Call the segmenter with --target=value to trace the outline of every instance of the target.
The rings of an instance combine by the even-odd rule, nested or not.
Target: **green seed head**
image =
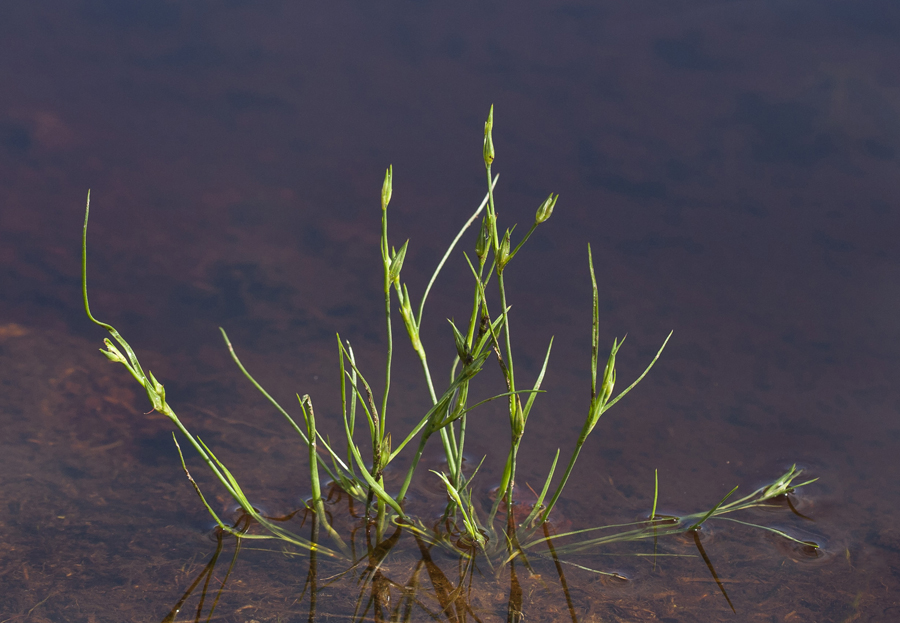
[[[495,152],[492,137],[493,115],[493,106],[492,104],[484,129],[484,141],[483,154],[486,167],[490,167],[495,157]]]
[[[510,260],[510,238],[511,234],[509,230],[507,230],[503,238],[499,247],[498,267],[501,271]]]
[[[400,251],[392,250],[392,254],[390,262],[389,275],[389,282],[399,285],[399,277],[405,257],[409,241],[407,240],[401,248]]]
[[[119,349],[107,338],[103,340],[108,350],[100,350],[110,361],[121,363],[127,365],[127,361]]]
[[[551,193],[547,199],[540,206],[537,211],[535,219],[535,223],[538,224],[545,222],[551,216],[557,200],[558,198],[558,194],[555,196]]]
[[[459,331],[452,320],[448,319],[448,321],[451,325],[454,335],[454,339],[459,359],[465,364],[471,360],[471,357],[468,352],[468,347],[465,339]]]
[[[479,260],[483,262],[487,254],[490,242],[491,234],[487,215],[485,215],[482,220],[481,227],[476,245],[476,254]]]
[[[382,210],[386,210],[391,198],[392,192],[392,164],[386,171],[382,189],[381,202]]]
[[[511,397],[510,401],[513,414],[511,418],[512,432],[513,436],[516,440],[521,439],[524,433],[525,425],[524,413],[520,402],[515,397]]]

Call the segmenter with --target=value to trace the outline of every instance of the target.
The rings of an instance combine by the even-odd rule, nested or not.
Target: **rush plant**
[[[680,517],[661,517],[656,514],[657,488],[650,518],[634,523],[585,528],[553,538],[571,537],[554,550],[547,526],[583,448],[604,413],[617,404],[647,375],[672,336],[666,336],[655,356],[631,384],[616,394],[616,359],[623,342],[615,338],[608,354],[601,353],[597,281],[590,246],[586,255],[593,294],[590,396],[583,425],[560,478],[554,479],[560,454],[558,449],[531,510],[515,514],[516,478],[520,445],[537,402],[551,354],[551,338],[538,375],[529,380],[517,369],[506,275],[533,232],[551,218],[559,196],[551,193],[538,207],[528,231],[514,244],[515,227],[501,227],[493,190],[498,179],[491,170],[496,156],[493,135],[493,106],[484,125],[483,152],[487,189],[484,199],[454,237],[417,302],[401,278],[409,240],[396,248],[389,239],[388,216],[393,191],[392,168],[386,170],[380,195],[381,216],[380,254],[387,348],[384,370],[374,375],[360,369],[352,346],[337,335],[344,440],[334,444],[319,433],[312,397],[300,394],[292,410],[276,401],[244,366],[224,330],[222,336],[234,363],[295,432],[308,459],[311,496],[304,511],[313,516],[312,538],[301,537],[255,508],[235,476],[199,437],[191,433],[167,401],[164,387],[149,370],[145,371],[132,347],[114,327],[93,317],[87,294],[87,229],[90,206],[89,192],[84,221],[82,267],[84,306],[89,319],[110,333],[101,352],[112,361],[122,364],[146,393],[153,410],[167,416],[248,519],[237,527],[218,515],[188,471],[182,454],[182,467],[200,499],[221,530],[242,539],[274,539],[308,550],[311,555],[347,560],[349,570],[365,559],[375,571],[402,533],[410,534],[421,547],[441,546],[467,560],[486,559],[489,564],[508,565],[549,547],[553,557],[618,542],[655,539],[672,533],[696,531],[707,521],[774,501],[813,481],[794,484],[801,471],[794,468],[767,486],[735,502],[726,503],[734,490],[711,510]],[[472,255],[463,253],[472,277],[471,312],[461,327],[449,320],[456,352],[449,375],[434,375],[421,334],[426,300],[444,265],[471,226],[479,222]],[[463,468],[468,419],[483,402],[500,399],[505,404],[509,423],[509,442],[500,486],[494,499],[485,504],[473,483],[476,473],[466,474]],[[431,405],[412,428],[399,434],[390,429],[393,350],[397,314],[422,370]],[[448,494],[442,520],[433,525],[407,513],[407,498],[427,447],[440,447],[447,471],[434,473]],[[363,504],[365,529],[374,533],[363,554],[336,529],[325,508],[326,489],[335,489]],[[486,365],[497,365],[504,381],[493,397],[470,405],[470,388]],[[384,472],[403,453],[411,457],[399,489],[392,493],[385,484]],[[764,528],[786,539],[797,540],[781,531]],[[328,536],[323,544],[320,529]]]

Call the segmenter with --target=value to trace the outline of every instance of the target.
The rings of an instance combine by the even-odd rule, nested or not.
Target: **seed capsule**
[[[488,118],[485,124],[484,133],[484,141],[483,154],[486,167],[490,167],[495,157],[495,152],[492,137],[493,115],[493,106],[492,104]]]
[[[549,219],[552,214],[556,202],[558,198],[558,194],[555,196],[551,193],[548,198],[544,201],[538,209],[536,214],[535,221],[536,224],[540,224]]]

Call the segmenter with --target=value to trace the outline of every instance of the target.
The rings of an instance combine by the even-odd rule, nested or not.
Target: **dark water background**
[[[900,617],[900,531],[897,527],[900,432],[900,7],[891,1],[406,3],[333,2],[304,8],[288,2],[88,2],[8,3],[0,11],[0,444],[0,621],[157,621],[163,619],[212,553],[208,519],[177,464],[167,419],[155,416],[128,375],[96,352],[104,333],[83,318],[79,287],[79,247],[85,192],[92,188],[90,269],[93,311],[119,328],[166,386],[170,403],[273,513],[297,508],[305,464],[279,418],[247,387],[228,360],[216,327],[224,325],[252,370],[287,404],[296,392],[312,394],[323,421],[337,414],[334,331],[351,340],[370,371],[383,361],[378,252],[379,191],[385,166],[394,164],[391,239],[411,239],[404,275],[416,299],[446,244],[483,195],[482,123],[494,103],[500,223],[528,223],[547,192],[561,193],[556,211],[509,269],[514,338],[521,344],[520,373],[533,378],[551,334],[557,337],[545,388],[526,433],[522,478],[536,485],[558,447],[571,448],[589,401],[590,292],[585,249],[592,245],[600,279],[603,341],[629,334],[620,356],[620,385],[636,376],[671,328],[674,338],[646,382],[602,419],[560,509],[575,527],[633,520],[650,512],[654,469],[659,469],[662,511],[693,512],[712,505],[736,483],[747,493],[796,463],[820,479],[795,498],[810,523],[784,512],[758,514],[755,519],[824,544],[816,558],[756,531],[722,523],[709,530],[706,547],[738,610],[732,614],[699,558],[662,562],[598,556],[580,561],[629,576],[623,587],[574,570],[568,580],[583,620],[895,621]],[[217,612],[217,621],[303,621],[303,561],[254,550],[243,555]],[[452,356],[452,340],[443,318],[466,316],[470,292],[465,264],[456,256],[428,301],[424,336],[434,367]],[[398,350],[393,412],[396,426],[415,420],[428,400],[415,363],[404,344]],[[471,457],[488,456],[481,479],[485,490],[497,480],[507,423],[489,408],[473,427]],[[545,586],[534,580],[532,621],[550,620],[561,596],[551,574]],[[320,620],[344,620],[346,604],[335,596],[320,603]],[[502,581],[482,598],[502,611]],[[688,541],[668,547],[696,554]]]

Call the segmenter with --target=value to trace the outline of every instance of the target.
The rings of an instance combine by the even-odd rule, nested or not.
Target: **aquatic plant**
[[[113,326],[95,319],[91,312],[87,292],[87,229],[90,207],[89,192],[83,230],[82,280],[85,310],[90,320],[110,332],[102,352],[110,360],[122,364],[146,392],[153,410],[168,417],[243,512],[238,524],[217,515],[188,470],[177,437],[173,434],[185,474],[222,534],[233,534],[238,540],[273,539],[308,550],[313,586],[317,556],[346,561],[349,571],[366,564],[362,575],[375,596],[381,565],[403,533],[412,537],[422,552],[422,559],[444,609],[456,599],[446,592],[449,580],[435,577],[441,571],[428,562],[430,549],[437,545],[467,561],[456,586],[461,588],[477,560],[511,569],[510,612],[517,611],[513,578],[516,560],[528,566],[528,555],[551,556],[565,584],[559,557],[618,542],[652,540],[678,533],[695,533],[706,522],[743,510],[768,504],[813,481],[794,484],[801,471],[795,467],[770,484],[737,501],[725,504],[736,488],[710,510],[679,517],[657,516],[658,485],[648,520],[552,534],[548,523],[586,442],[602,417],[641,381],[657,361],[672,334],[668,335],[643,372],[619,394],[613,393],[617,379],[616,358],[623,342],[614,338],[609,354],[601,357],[597,279],[590,247],[587,255],[593,295],[590,398],[584,423],[561,477],[554,482],[559,449],[529,510],[516,515],[518,453],[549,363],[552,338],[538,374],[529,385],[517,374],[505,277],[508,269],[534,231],[552,216],[559,196],[551,193],[538,208],[530,228],[514,246],[512,240],[515,227],[501,228],[495,203],[493,106],[484,127],[483,151],[488,190],[482,202],[458,232],[431,277],[416,306],[401,276],[409,241],[397,248],[388,241],[388,209],[393,193],[392,167],[386,170],[381,192],[381,227],[380,246],[387,345],[383,382],[377,390],[358,366],[352,345],[336,336],[345,443],[338,447],[318,432],[312,397],[298,394],[299,419],[276,401],[244,366],[224,330],[221,334],[237,367],[294,429],[308,455],[311,497],[302,511],[313,518],[310,539],[288,530],[281,519],[266,516],[253,505],[236,477],[201,439],[189,431],[166,400],[165,389],[149,370],[145,372],[135,352]],[[434,283],[464,233],[481,218],[472,258],[464,253],[473,281],[472,307],[467,323],[461,327],[449,321],[457,353],[446,386],[437,388],[421,335],[425,302]],[[469,414],[484,403],[499,398],[505,401],[509,424],[509,445],[500,486],[485,515],[473,483],[477,470],[467,475],[463,465]],[[395,437],[388,427],[394,341],[394,314],[398,312],[411,346],[419,360],[432,405],[406,434]],[[446,490],[447,503],[440,521],[430,524],[406,511],[407,495],[427,446],[439,444],[448,469],[434,473]],[[362,525],[367,535],[365,552],[358,552],[354,534],[340,534],[325,506],[328,491],[358,501],[364,510]],[[470,405],[470,385],[492,358],[503,375],[504,385],[495,396]],[[401,486],[394,494],[385,485],[384,472],[404,450],[412,455]],[[811,548],[816,546],[774,529],[757,526]],[[322,542],[320,530],[327,535],[327,545]],[[697,547],[708,562],[698,539]]]

